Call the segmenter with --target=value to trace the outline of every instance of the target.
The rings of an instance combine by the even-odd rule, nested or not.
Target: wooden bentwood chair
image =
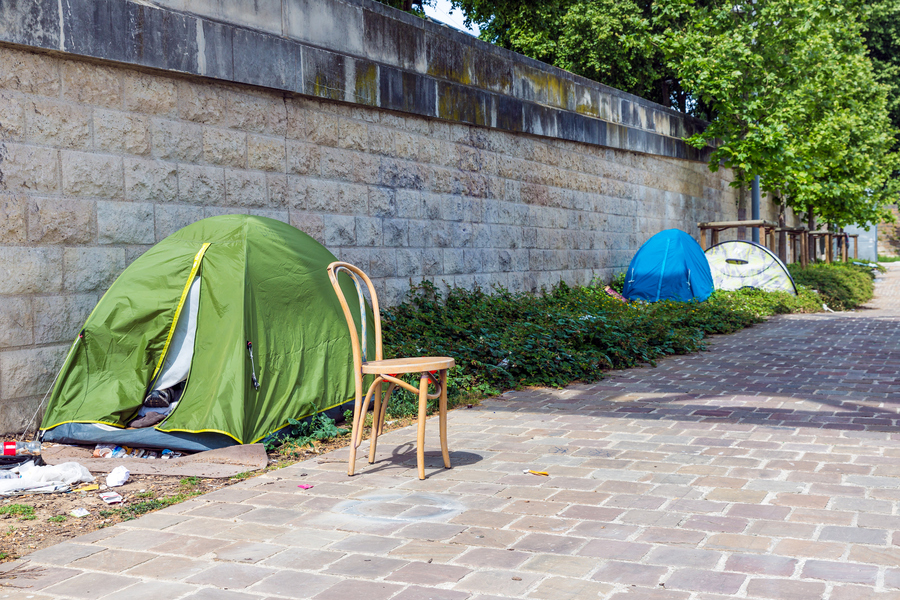
[[[445,468],[451,467],[447,442],[447,373],[456,363],[451,357],[430,357],[383,359],[380,311],[373,284],[362,270],[346,262],[333,262],[327,268],[330,280],[339,300],[350,331],[354,367],[355,399],[349,461],[348,475],[353,476],[357,449],[361,444],[363,428],[370,401],[374,396],[372,432],[370,437],[369,464],[374,463],[378,435],[382,434],[388,402],[393,391],[398,386],[418,395],[417,463],[419,479],[425,479],[424,462],[424,444],[427,403],[429,399],[439,398],[440,443]],[[357,328],[338,280],[340,271],[349,274],[355,284],[359,298],[361,333],[357,334]],[[367,356],[366,305],[360,279],[366,284],[371,300],[375,331],[375,360],[369,361]],[[420,373],[418,388],[398,378],[399,374]],[[375,375],[375,379],[363,398],[363,375]],[[436,392],[428,394],[429,379],[438,387]],[[383,383],[389,384],[382,398]]]

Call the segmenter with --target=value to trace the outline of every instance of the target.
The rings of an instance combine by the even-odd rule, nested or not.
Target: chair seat
[[[447,357],[416,357],[414,358],[398,358],[373,361],[362,363],[361,370],[363,374],[390,374],[409,373],[429,371],[437,371],[451,368],[455,366],[455,362],[453,358]]]

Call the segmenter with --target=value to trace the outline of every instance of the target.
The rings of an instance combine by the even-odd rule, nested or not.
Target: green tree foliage
[[[746,185],[751,177],[760,174],[764,188],[782,197],[790,207],[800,210],[813,210],[823,220],[840,226],[855,222],[877,222],[884,216],[883,205],[894,198],[897,190],[891,176],[897,163],[894,133],[887,112],[887,87],[878,83],[865,47],[860,16],[852,4],[805,0],[712,1],[702,5],[690,0],[658,0],[655,6],[657,22],[668,26],[658,40],[689,93],[709,104],[715,114],[707,130],[688,139],[695,146],[715,145],[709,165],[714,171],[721,165],[735,169],[736,185]]]
[[[889,86],[891,90],[888,96],[888,106],[894,128],[900,128],[900,0],[882,0],[868,6],[868,16],[864,33],[877,79],[881,82]]]

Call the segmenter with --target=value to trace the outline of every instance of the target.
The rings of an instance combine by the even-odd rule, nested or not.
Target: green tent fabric
[[[328,279],[326,266],[337,259],[318,242],[290,225],[272,219],[242,215],[228,215],[201,220],[165,238],[130,265],[97,304],[71,349],[55,385],[41,427],[44,432],[71,423],[101,424],[121,430],[135,417],[162,361],[191,282],[199,275],[200,289],[193,356],[182,397],[173,412],[154,428],[158,431],[183,434],[220,433],[236,443],[253,443],[286,426],[289,419],[301,419],[345,403],[354,396],[350,339],[340,305]],[[345,292],[349,298],[357,291],[345,274]],[[246,342],[252,342],[254,365],[250,359]],[[255,370],[260,389],[254,388],[251,373]]]

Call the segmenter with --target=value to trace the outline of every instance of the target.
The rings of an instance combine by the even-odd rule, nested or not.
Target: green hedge
[[[513,293],[498,289],[493,294],[456,288],[443,295],[427,282],[413,289],[404,304],[383,311],[385,356],[447,355],[457,359],[449,391],[453,397],[490,395],[521,386],[563,386],[574,381],[598,381],[605,370],[627,368],[673,354],[685,354],[704,350],[707,335],[735,332],[776,313],[821,311],[821,300],[807,289],[798,296],[749,290],[715,293],[705,302],[624,303],[607,295],[600,286],[570,288],[565,283],[544,294]],[[398,416],[414,413],[415,405],[412,397],[403,393],[392,403],[391,414]]]
[[[872,299],[874,295],[874,274],[871,268],[845,263],[819,263],[809,265],[806,269],[802,269],[798,264],[793,264],[788,267],[796,284],[805,286],[818,291],[822,301],[830,308],[837,311],[854,309]]]

